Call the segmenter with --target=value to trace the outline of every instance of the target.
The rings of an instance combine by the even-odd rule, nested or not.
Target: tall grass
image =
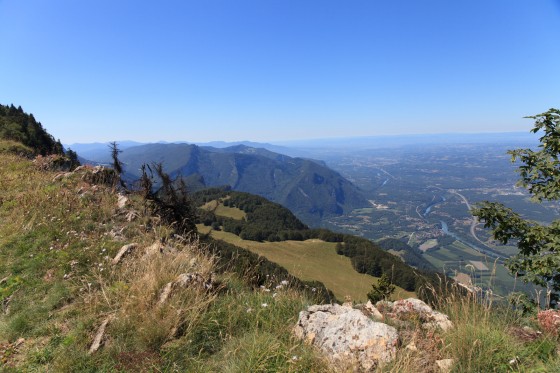
[[[426,330],[416,325],[407,330],[400,330],[403,346],[413,343],[416,349],[401,349],[395,362],[381,369],[384,372],[418,372],[419,366],[423,372],[439,372],[436,360],[453,359],[453,372],[555,372],[560,363],[557,352],[558,340],[550,336],[540,336],[534,340],[519,338],[518,331],[529,325],[538,331],[535,315],[524,316],[504,302],[496,302],[494,297],[488,292],[465,292],[462,287],[452,284],[443,284],[439,290],[433,287],[424,290],[431,293],[435,308],[448,315],[455,326],[447,332]]]
[[[294,339],[290,333],[299,313],[309,302],[304,294],[272,283],[264,289],[253,289],[244,278],[229,273],[215,274],[215,259],[207,256],[196,240],[187,240],[174,236],[174,230],[148,211],[139,196],[132,195],[124,212],[116,207],[117,197],[111,186],[89,184],[79,173],[55,178],[56,173],[35,168],[31,161],[9,154],[0,154],[0,220],[0,279],[7,278],[0,285],[3,307],[0,313],[0,346],[14,344],[22,337],[26,341],[17,348],[6,363],[0,362],[0,371],[112,372],[117,371],[247,371],[328,371],[327,366],[312,348]],[[164,303],[159,302],[163,289],[180,274],[195,273],[206,279],[214,278],[212,290],[195,284],[185,287],[177,286]],[[122,245],[136,242],[139,247],[114,266],[111,261]],[[101,346],[94,354],[88,352],[95,335],[104,320],[108,320]],[[155,242],[163,242],[163,253],[145,254],[145,249]]]

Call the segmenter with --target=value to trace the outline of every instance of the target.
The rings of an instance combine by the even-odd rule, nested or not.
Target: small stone
[[[133,244],[124,245],[119,251],[115,257],[113,258],[112,263],[114,265],[118,264],[124,256],[130,252],[132,250],[137,248],[139,246],[135,243],[131,243]]]
[[[384,318],[380,311],[368,300],[368,301],[363,308],[364,313],[369,316],[370,316],[375,320],[379,321],[384,319]]]
[[[110,321],[110,316],[103,321],[103,322],[100,327],[99,327],[93,342],[89,350],[89,354],[92,354],[96,352],[101,346],[102,345],[106,327]]]
[[[454,359],[443,359],[441,360],[437,360],[436,363],[442,373],[447,373],[451,372],[454,363]]]
[[[418,349],[416,345],[413,340],[413,342],[409,343],[405,348],[406,349],[414,352],[418,351]]]
[[[65,179],[73,175],[73,172],[63,172],[58,174],[53,178],[53,183],[54,181],[58,181],[64,179]]]
[[[129,199],[126,195],[122,194],[119,194],[118,196],[117,207],[120,209],[124,209],[126,206],[129,200]]]
[[[163,249],[163,245],[161,242],[157,241],[155,243],[145,249],[145,255],[150,256],[151,256],[162,253]]]
[[[205,289],[206,290],[211,290],[214,286],[214,282],[212,275],[206,280],[201,274],[197,273],[192,274],[188,273],[189,274],[181,274],[173,281],[166,284],[163,289],[160,295],[158,302],[159,306],[163,305],[172,294],[173,290],[177,288],[186,288],[191,285],[195,285]]]
[[[131,222],[135,220],[139,216],[138,212],[134,211],[129,211],[126,215],[126,220],[129,222]]]
[[[353,308],[353,304],[352,299],[350,296],[345,296],[345,301],[342,305],[342,307]]]
[[[171,293],[173,289],[173,282],[168,282],[164,287],[161,293],[158,301],[158,305],[163,305],[167,300],[171,294]]]

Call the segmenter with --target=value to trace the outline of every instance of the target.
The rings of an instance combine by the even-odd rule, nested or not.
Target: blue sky
[[[0,103],[20,105],[33,114],[56,137],[67,143],[132,139],[139,141],[185,141],[237,140],[274,141],[294,139],[422,133],[529,131],[533,122],[522,117],[560,106],[560,0],[385,0],[318,0],[200,0],[196,1],[62,0],[0,0]]]

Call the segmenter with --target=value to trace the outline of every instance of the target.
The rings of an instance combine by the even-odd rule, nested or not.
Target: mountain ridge
[[[286,206],[308,224],[317,225],[324,216],[335,216],[368,204],[361,191],[349,181],[320,162],[301,158],[294,158],[264,149],[253,148],[243,145],[225,148],[200,147],[194,144],[175,143],[171,144],[149,144],[123,149],[120,158],[124,165],[126,179],[131,182],[139,178],[142,164],[162,163],[166,171],[173,177],[195,178],[207,187],[230,185],[232,189],[259,195]],[[108,153],[105,157],[92,160],[99,162],[110,162]]]

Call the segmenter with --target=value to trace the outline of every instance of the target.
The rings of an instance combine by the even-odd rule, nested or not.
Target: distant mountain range
[[[235,147],[241,145],[253,148],[259,148],[266,149],[273,152],[283,154],[294,157],[310,158],[312,154],[300,149],[266,143],[262,143],[249,141],[238,141],[234,142],[216,141],[201,143],[192,143],[185,141],[177,141],[173,144],[192,144],[204,147],[221,148]],[[66,149],[70,148],[78,153],[80,157],[91,160],[103,158],[107,158],[108,152],[109,142],[95,142],[93,143],[79,143],[67,144],[63,145]],[[146,143],[127,140],[123,141],[117,141],[120,149],[123,150],[131,147],[152,144],[154,143]],[[171,144],[170,142],[160,141],[156,144]]]
[[[232,189],[259,195],[278,203],[288,208],[307,224],[317,226],[323,217],[343,214],[356,208],[368,206],[368,202],[358,188],[339,174],[327,167],[320,161],[292,157],[261,148],[239,145],[222,148],[181,143],[168,144],[159,143],[128,147],[122,145],[120,159],[125,165],[125,177],[130,181],[139,179],[141,164],[162,163],[166,171],[172,176],[182,176],[193,191],[204,187],[229,185]],[[102,155],[99,150],[86,152],[90,161],[101,163],[110,163],[109,151],[105,144],[105,150]]]
[[[375,149],[386,149],[402,147],[423,147],[433,145],[471,144],[504,144],[515,147],[538,146],[538,135],[528,132],[504,132],[502,133],[458,133],[374,136],[339,138],[296,140],[268,143],[245,141],[228,142],[222,141],[215,141],[204,143],[192,143],[202,147],[225,148],[241,145],[253,148],[260,148],[293,157],[326,159],[326,158]],[[97,159],[107,155],[108,143],[77,143],[64,146],[70,148],[86,159]],[[119,147],[123,149],[148,144],[132,141],[118,141]],[[176,143],[190,143],[185,141],[177,141]],[[157,144],[170,144],[163,141]]]

